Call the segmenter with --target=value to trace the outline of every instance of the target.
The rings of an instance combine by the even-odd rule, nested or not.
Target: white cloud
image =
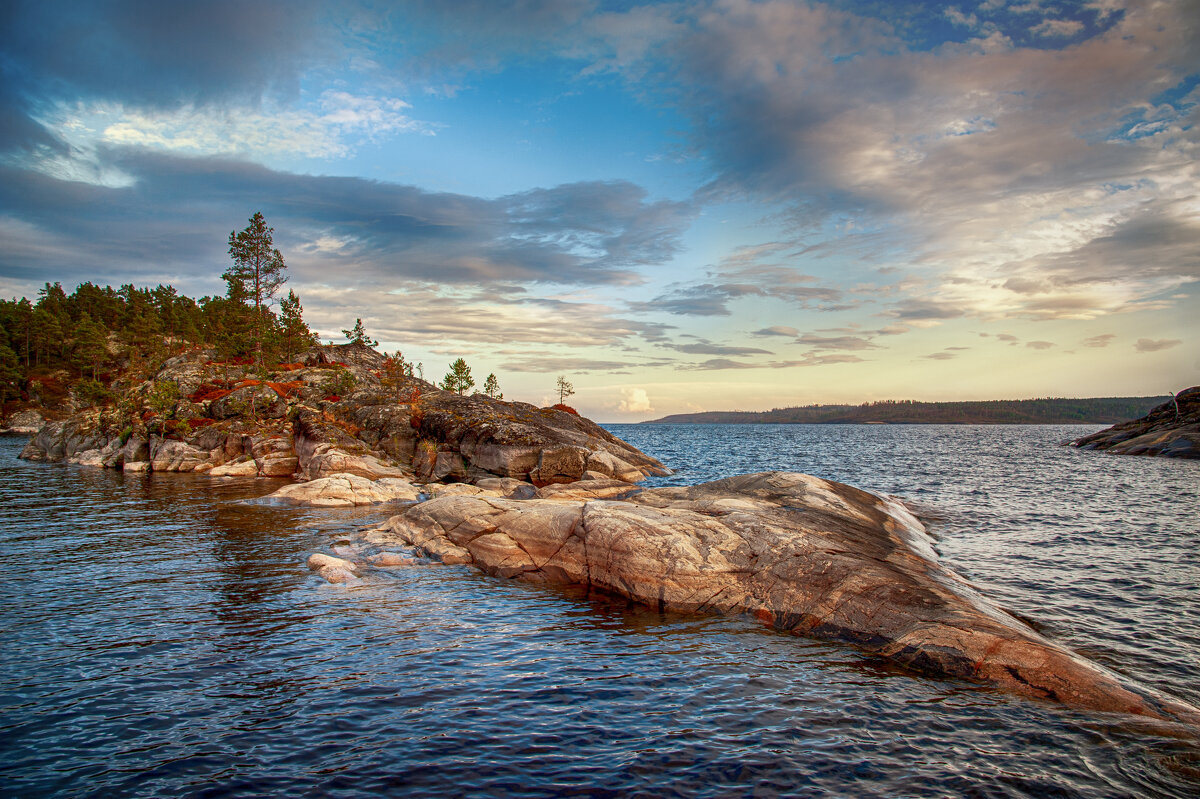
[[[1197,16],[1170,4],[1127,2],[1112,28],[1064,50],[1018,47],[1002,36],[927,50],[908,50],[892,30],[829,5],[726,1],[697,15],[694,26],[649,53],[669,54],[679,90],[669,96],[693,122],[693,145],[716,170],[709,196],[772,201],[791,206],[805,253],[848,243],[846,235],[821,229],[819,221],[851,216],[873,231],[877,265],[921,277],[899,300],[936,299],[957,314],[986,319],[1094,319],[1106,314],[1173,304],[1170,293],[1200,277],[1200,166],[1200,130],[1188,101],[1153,104],[1150,98],[1200,69],[1195,53]],[[684,295],[662,297],[681,313],[728,314],[726,282],[714,279]],[[1076,21],[1049,19],[1036,26],[1045,36],[1071,36],[1083,31]],[[953,8],[945,13],[955,24],[983,28],[980,20]],[[1038,288],[1016,291],[1005,285],[1012,278]],[[811,270],[814,260],[785,266]],[[765,254],[745,249],[755,261]]]
[[[349,157],[360,143],[405,133],[434,135],[434,127],[409,117],[410,104],[397,98],[353,95],[345,91],[325,91],[316,102],[305,108],[186,106],[175,108],[141,108],[116,102],[79,103],[72,107],[60,107],[41,121],[53,132],[81,152],[92,153],[100,145],[129,146],[189,155],[223,155],[269,160],[280,155],[330,159]]]
[[[1030,29],[1032,34],[1046,38],[1066,38],[1076,35],[1084,29],[1083,23],[1075,20],[1053,19],[1047,19]]]
[[[621,390],[623,399],[619,403],[617,410],[623,413],[648,413],[654,410],[652,406],[646,390],[641,388],[624,388]]]

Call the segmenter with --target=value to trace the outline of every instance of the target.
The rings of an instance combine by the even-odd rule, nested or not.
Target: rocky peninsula
[[[313,348],[296,363],[282,364],[264,373],[247,363],[215,362],[210,351],[195,351],[167,360],[152,378],[126,390],[116,408],[89,408],[41,426],[20,457],[37,461],[58,461],[134,471],[200,472],[227,477],[291,477],[312,480],[345,473],[371,479],[409,477],[421,482],[470,481],[491,477],[515,478],[539,485],[578,480],[588,475],[635,483],[648,475],[669,473],[661,463],[623,442],[591,421],[567,411],[450,392],[404,373],[387,373],[388,359],[370,347],[355,343]]]
[[[332,507],[394,502],[401,511],[362,535],[378,552],[357,559],[353,552],[313,553],[308,566],[332,583],[345,583],[373,568],[399,568],[422,560],[470,565],[498,578],[546,584],[579,584],[665,610],[745,616],[779,631],[843,642],[923,674],[971,679],[1010,693],[1097,711],[1123,713],[1200,726],[1200,709],[1140,687],[1051,641],[979,594],[966,580],[941,564],[923,524],[898,500],[803,474],[767,472],[685,487],[643,488],[637,484],[649,476],[670,474],[664,465],[572,412],[441,390],[410,375],[390,371],[387,359],[360,343],[315,348],[266,374],[245,364],[215,362],[201,350],[171,359],[150,379],[125,391],[117,407],[83,409],[40,428],[21,457],[144,472],[198,472],[226,478],[291,477],[298,481],[271,494],[273,501]]]
[[[1142,418],[1119,423],[1102,431],[1071,441],[1073,446],[1083,449],[1102,450],[1118,454],[1141,455],[1193,459],[1200,459],[1200,385],[1181,391],[1170,401],[1158,405]]]

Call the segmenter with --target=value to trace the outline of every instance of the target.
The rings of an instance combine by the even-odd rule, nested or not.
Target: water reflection
[[[771,795],[1194,796],[1197,748],[1144,727],[999,695],[957,681],[920,679],[849,649],[768,632],[743,620],[665,614],[582,589],[541,587],[489,578],[468,568],[423,565],[374,571],[350,587],[330,587],[308,573],[304,558],[387,516],[387,509],[320,511],[243,503],[271,486],[180,475],[139,475],[23,464],[0,442],[0,565],[12,579],[0,583],[4,669],[0,677],[0,772],[11,795],[211,795],[316,794],[679,796]],[[999,597],[1128,670],[1177,692],[1195,691],[1197,597],[1188,567],[1195,564],[1195,472],[1103,461],[1094,478],[1085,478],[1076,451],[1045,450],[1040,440],[1020,431],[878,431],[845,428],[825,439],[816,431],[715,430],[697,437],[641,431],[643,447],[684,461],[692,479],[783,464],[910,496],[938,511],[942,552]]]

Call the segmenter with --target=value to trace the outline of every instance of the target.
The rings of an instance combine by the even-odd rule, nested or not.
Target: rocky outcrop
[[[412,474],[384,454],[372,449],[361,439],[352,434],[346,424],[329,412],[302,407],[297,410],[293,427],[298,476],[303,479],[314,480],[338,474],[353,474],[372,480],[386,477],[401,478]]]
[[[639,481],[650,475],[665,475],[671,473],[659,461],[637,450],[589,420],[566,411],[492,399],[484,395],[462,396],[441,390],[424,394],[411,412],[411,423],[422,443],[413,462],[418,476],[425,470],[436,480],[443,469],[450,478],[459,470],[470,481],[498,476],[526,480],[538,486],[580,480],[589,471],[629,483]]]
[[[1104,430],[1073,441],[1071,445],[1084,449],[1103,450],[1119,454],[1142,455],[1195,459],[1200,459],[1200,386],[1180,391],[1174,399],[1155,407],[1144,418],[1120,423]]]
[[[1056,644],[979,595],[964,579],[938,563],[931,540],[917,520],[900,503],[844,485],[800,474],[771,472],[737,477],[690,487],[644,490],[620,500],[587,498],[606,487],[578,483],[529,500],[500,497],[498,490],[472,496],[451,493],[414,506],[369,535],[375,543],[407,545],[447,563],[469,563],[494,576],[557,584],[584,584],[663,609],[745,615],[779,630],[850,643],[921,672],[980,680],[1015,694],[1058,701],[1072,706],[1200,723],[1200,710],[1128,684],[1115,675]]]
[[[36,410],[25,410],[13,414],[0,425],[0,434],[27,435],[37,434],[46,421]]]
[[[153,377],[128,391],[122,401],[137,409],[118,418],[115,410],[90,410],[42,427],[21,457],[134,470],[202,472],[229,477],[294,477],[311,480],[351,473],[367,479],[414,478],[422,483],[514,479],[542,487],[596,476],[631,484],[649,475],[670,473],[661,464],[586,419],[564,411],[444,391],[406,374],[373,349],[357,344],[313,348],[297,363],[279,365],[265,374],[245,365],[214,362],[212,351],[197,351],[169,359]],[[173,407],[163,409],[163,395],[179,396]]]
[[[293,504],[320,507],[347,507],[375,504],[392,501],[418,501],[421,492],[406,480],[387,478],[373,481],[355,474],[336,474],[302,483],[285,486],[271,494],[266,498]]]

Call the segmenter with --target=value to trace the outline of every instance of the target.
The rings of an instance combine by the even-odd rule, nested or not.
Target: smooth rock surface
[[[1194,459],[1200,459],[1200,386],[1186,389],[1178,393],[1174,399],[1155,407],[1143,418],[1120,423],[1104,430],[1073,441],[1071,445],[1084,449],[1104,450],[1117,454],[1142,455]]]
[[[208,473],[210,476],[219,477],[249,477],[258,475],[258,466],[256,462],[252,460],[247,460],[223,464],[212,468]]]
[[[979,595],[963,578],[940,564],[925,528],[898,502],[840,484],[801,474],[770,472],[736,477],[690,487],[649,489],[624,500],[555,498],[520,501],[501,497],[448,495],[413,506],[371,534],[377,543],[402,543],[448,563],[469,563],[492,575],[540,582],[585,584],[663,609],[748,615],[778,630],[850,643],[921,672],[980,680],[1012,693],[1057,701],[1077,707],[1200,724],[1200,710],[1130,683],[1049,640]]]
[[[330,583],[339,584],[357,578],[358,567],[350,561],[320,553],[315,553],[306,560],[308,567]]]
[[[416,501],[421,493],[406,480],[393,478],[384,478],[374,481],[355,474],[336,474],[328,477],[283,487],[271,494],[268,498],[281,500],[293,504],[321,507],[345,507],[374,504],[396,500]]]

